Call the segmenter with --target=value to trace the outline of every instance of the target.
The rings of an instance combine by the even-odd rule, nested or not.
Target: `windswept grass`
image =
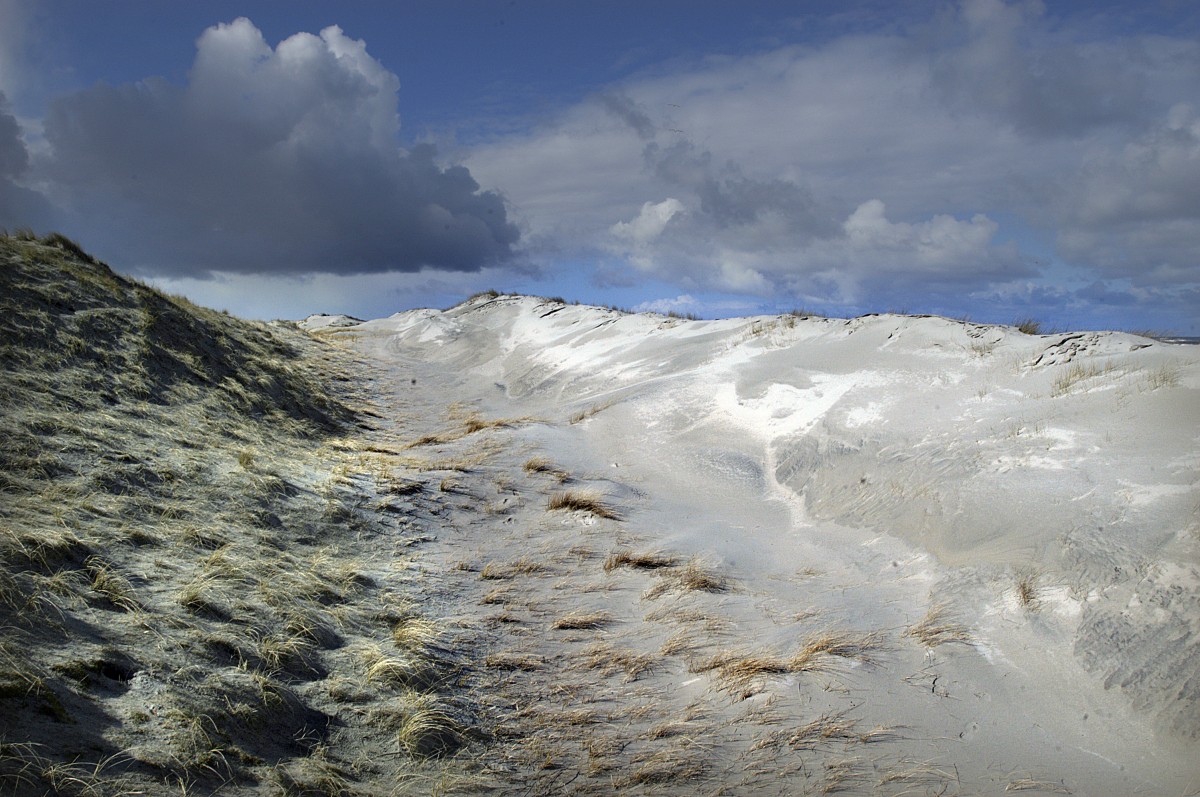
[[[453,442],[474,434],[487,430],[512,427],[537,421],[531,417],[489,419],[473,413],[466,416],[458,426],[441,432],[424,435],[409,443],[405,448],[409,449],[432,445],[438,445]]]
[[[569,472],[557,466],[547,458],[538,456],[530,458],[524,463],[523,468],[526,472],[533,474],[545,474],[553,477],[561,483],[569,481],[571,477]]]
[[[695,591],[713,593],[725,592],[730,588],[728,580],[702,559],[694,557],[681,566],[670,566],[655,570],[659,580],[645,592],[643,597],[650,601],[670,592],[682,592]]]
[[[366,563],[393,559],[393,541],[405,532],[398,517],[379,510],[382,495],[420,492],[423,482],[392,475],[404,467],[395,439],[363,441],[365,423],[350,408],[342,365],[350,356],[286,323],[247,323],[119,276],[62,236],[0,238],[0,673],[0,793],[77,795],[242,793],[244,783],[286,794],[388,794],[425,759],[448,755],[470,736],[471,711],[445,697],[460,668],[454,635],[409,607],[397,611],[399,591],[413,589],[403,574]],[[135,678],[153,699],[123,699]],[[480,432],[500,423],[468,419],[462,427]],[[390,717],[386,735],[368,720]]]
[[[652,670],[655,665],[655,659],[652,655],[639,652],[631,648],[624,648],[605,643],[598,643],[589,646],[582,651],[574,666],[580,669],[593,670],[606,677],[623,673],[625,682],[635,681],[641,675]]]
[[[556,493],[549,498],[547,505],[548,511],[575,511],[584,512],[602,518],[619,521],[623,519],[619,513],[604,503],[600,495],[591,491],[581,491],[570,490]]]
[[[948,607],[942,603],[931,607],[923,619],[906,630],[905,635],[914,638],[924,646],[930,648],[950,643],[971,644],[972,636],[966,626],[951,618]]]
[[[575,611],[562,616],[553,622],[552,628],[560,630],[593,630],[602,628],[613,623],[613,618],[610,613],[603,611],[586,612],[582,611]]]
[[[689,670],[699,673],[716,672],[719,688],[742,699],[762,692],[769,677],[796,673],[825,671],[835,667],[835,659],[854,660],[864,662],[872,662],[872,655],[882,648],[882,638],[876,633],[861,633],[840,631],[819,633],[811,636],[789,657],[768,651],[749,652],[743,651],[722,651],[704,660],[693,662]]]
[[[1111,363],[1106,363],[1102,366],[1096,363],[1086,364],[1073,362],[1066,366],[1065,370],[1061,372],[1052,385],[1051,396],[1057,397],[1071,393],[1076,385],[1092,380],[1098,377],[1118,373],[1117,368]]]
[[[1034,336],[1042,333],[1042,326],[1040,322],[1032,318],[1017,319],[1014,324],[1018,331],[1024,334]]]
[[[621,549],[613,552],[605,561],[603,568],[606,573],[622,567],[645,570],[654,570],[676,566],[679,558],[659,551],[643,551],[637,552],[626,549]]]
[[[596,403],[571,415],[568,420],[570,424],[575,425],[593,417],[608,408],[616,404],[617,400],[614,399]]]

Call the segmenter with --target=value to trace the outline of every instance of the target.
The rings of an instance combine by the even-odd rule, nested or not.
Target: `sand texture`
[[[700,322],[522,297],[481,295],[447,311],[417,310],[374,321],[319,315],[298,324],[249,324],[120,278],[64,240],[0,238],[3,399],[0,524],[0,795],[375,795],[410,794],[885,795],[1189,795],[1200,791],[1200,490],[1200,349],[1119,333],[1024,334],[1013,328],[888,314],[847,320],[789,316]]]

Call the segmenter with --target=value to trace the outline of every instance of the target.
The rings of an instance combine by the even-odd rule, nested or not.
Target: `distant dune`
[[[268,325],[244,323],[120,278],[64,240],[0,239],[5,447],[0,479],[0,789],[17,794],[347,794],[440,793],[589,794],[1190,794],[1200,788],[1193,752],[1200,737],[1200,350],[1118,332],[1040,334],[926,316],[778,317],[696,321],[487,293],[446,311],[418,310],[368,322],[336,315]]]

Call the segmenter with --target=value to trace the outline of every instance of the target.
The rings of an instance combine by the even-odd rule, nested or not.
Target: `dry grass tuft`
[[[458,719],[454,710],[433,695],[414,692],[408,692],[387,705],[370,712],[367,719],[372,726],[385,728],[392,731],[400,753],[417,758],[440,758],[457,750],[466,741],[466,729]]]
[[[591,491],[567,491],[556,493],[548,500],[547,507],[548,511],[582,511],[602,518],[619,521],[623,519],[618,512],[604,504],[599,494]]]
[[[417,651],[424,651],[434,646],[440,637],[442,632],[439,626],[431,621],[416,617],[406,617],[397,622],[392,629],[392,639],[396,646],[402,650]]]
[[[1018,579],[1016,586],[1016,594],[1018,601],[1022,607],[1033,610],[1037,608],[1040,602],[1036,582],[1036,576],[1033,574],[1026,574]]]
[[[480,578],[484,580],[509,580],[521,575],[527,575],[548,572],[548,567],[544,564],[525,557],[521,558],[509,563],[487,562],[480,572]]]
[[[646,570],[654,570],[676,566],[678,562],[677,557],[658,551],[650,551],[636,552],[626,549],[615,551],[607,558],[603,566],[605,573],[609,572],[620,567],[627,567]]]
[[[693,558],[680,567],[663,568],[660,574],[660,580],[646,591],[643,596],[650,601],[670,592],[696,591],[712,593],[726,592],[730,587],[726,578],[715,571],[701,559]]]
[[[567,614],[559,618],[553,623],[552,628],[560,630],[592,630],[602,628],[612,623],[613,619],[610,613],[603,611],[590,612],[576,611]]]
[[[1046,793],[1061,794],[1072,794],[1071,789],[1067,787],[1061,782],[1043,781],[1030,778],[1021,778],[1009,782],[1005,787],[1004,792],[1014,791],[1037,791]]]
[[[616,400],[614,399],[592,405],[574,414],[568,419],[570,424],[577,424],[594,416],[615,404]]]
[[[820,787],[820,793],[826,795],[851,790],[864,776],[864,762],[858,758],[849,758],[826,762],[823,780]]]
[[[870,654],[881,647],[881,639],[877,633],[826,632],[809,638],[796,653],[789,657],[766,651],[755,652],[723,651],[703,660],[691,663],[691,672],[716,672],[719,686],[722,690],[744,699],[762,691],[768,678],[788,674],[828,670],[834,664],[829,659],[838,658],[870,662]]]
[[[826,666],[824,660],[831,657],[868,662],[872,661],[870,654],[882,648],[882,637],[876,632],[862,633],[840,631],[821,633],[808,638],[798,653],[793,656],[790,662],[792,670],[797,672],[822,669]]]
[[[635,755],[632,761],[635,767],[627,776],[616,781],[614,785],[620,789],[636,786],[653,786],[692,781],[700,779],[707,770],[706,761],[708,754],[696,740],[681,737],[679,745],[664,749]]]
[[[533,474],[539,473],[549,475],[553,477],[560,483],[565,483],[571,479],[570,474],[565,470],[560,468],[551,461],[544,457],[537,456],[531,458],[524,463],[523,468],[526,472]]]
[[[860,735],[856,730],[856,723],[843,713],[837,714],[826,713],[790,732],[784,741],[791,748],[797,750],[811,750],[824,743],[839,741],[860,741]]]
[[[131,583],[116,571],[113,565],[101,557],[97,556],[90,556],[85,563],[85,567],[91,577],[91,589],[101,595],[114,605],[126,612],[138,611],[142,606],[134,596],[134,591]]]
[[[648,654],[639,652],[630,648],[619,648],[607,643],[598,643],[589,646],[582,651],[580,660],[573,666],[578,668],[598,671],[603,676],[608,677],[623,672],[625,676],[624,681],[628,683],[636,680],[640,675],[653,669],[655,664],[655,658]]]
[[[514,654],[502,654],[489,654],[484,661],[485,667],[505,671],[534,671],[542,669],[545,665],[545,659],[534,655]]]
[[[1115,373],[1117,368],[1111,363],[1107,363],[1101,366],[1095,363],[1086,364],[1074,362],[1068,365],[1056,379],[1051,388],[1051,397],[1058,397],[1070,393],[1075,385],[1098,377]]]
[[[943,604],[931,606],[925,617],[919,622],[906,630],[905,635],[913,638],[926,647],[931,648],[950,643],[971,644],[972,636],[966,626],[950,618],[948,607]]]

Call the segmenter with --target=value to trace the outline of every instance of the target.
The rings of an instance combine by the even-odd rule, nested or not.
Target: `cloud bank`
[[[968,0],[906,27],[705,60],[631,78],[519,134],[474,149],[466,161],[480,178],[503,186],[530,230],[530,240],[572,241],[605,263],[599,278],[610,281],[629,273],[670,283],[690,293],[716,290],[843,309],[964,307],[982,302],[1005,307],[1130,307],[1168,309],[1173,319],[1198,320],[1190,303],[1200,279],[1195,243],[1200,239],[1200,41],[1142,32],[1115,19],[1053,17],[1040,3]]]
[[[430,144],[399,150],[398,78],[367,53],[364,42],[349,38],[337,27],[294,35],[272,49],[248,19],[208,28],[201,37],[186,86],[153,78],[131,85],[99,85],[52,101],[43,126],[49,154],[36,167],[54,201],[72,218],[71,231],[99,250],[120,250],[124,265],[165,275],[202,275],[210,271],[271,273],[415,271],[425,267],[469,272],[510,259],[519,236],[498,193],[483,190],[464,166],[439,166],[436,151]]]

